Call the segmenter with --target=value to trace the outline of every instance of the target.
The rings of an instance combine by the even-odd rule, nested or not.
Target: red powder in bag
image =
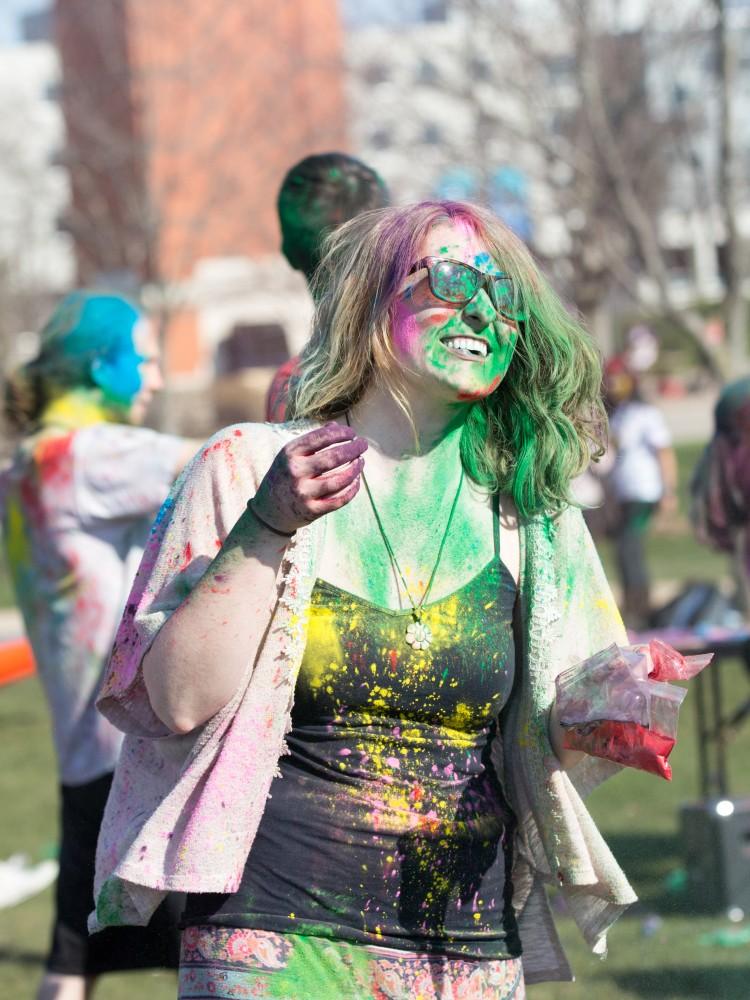
[[[607,720],[602,720],[565,727],[563,746],[568,749],[579,750],[593,756],[601,757],[616,763],[653,773],[667,780],[672,780],[672,770],[667,760],[675,744],[675,739],[656,732],[636,723]]]
[[[713,653],[684,656],[672,647],[658,639],[652,639],[647,646],[633,647],[639,651],[648,651],[652,662],[652,666],[649,672],[649,678],[658,681],[681,680],[688,680],[700,673],[713,659]]]

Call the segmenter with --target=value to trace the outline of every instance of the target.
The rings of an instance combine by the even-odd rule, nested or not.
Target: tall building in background
[[[196,384],[210,380],[218,344],[237,327],[280,325],[292,351],[305,336],[309,312],[303,285],[280,258],[275,199],[285,169],[303,155],[347,146],[338,4],[332,0],[170,0],[56,0],[55,25],[63,71],[62,101],[67,129],[66,161],[71,174],[72,197],[66,223],[75,241],[80,280],[114,283],[125,289],[147,288],[156,307],[169,314],[168,359],[172,374]]]

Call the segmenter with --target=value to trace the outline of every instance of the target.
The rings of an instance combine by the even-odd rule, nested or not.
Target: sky
[[[365,23],[393,24],[400,23],[411,19],[420,13],[425,5],[425,0],[338,0],[345,23],[353,25]]]
[[[346,24],[370,23],[395,24],[410,20],[420,13],[424,6],[430,0],[338,0]],[[19,15],[51,6],[52,0],[0,0],[0,44],[7,44],[18,40],[17,19]]]
[[[369,22],[388,24],[402,23],[411,19],[420,12],[429,0],[338,0],[346,23],[353,25]],[[17,17],[22,14],[45,8],[51,5],[52,0],[0,0],[0,44],[6,44],[18,40]],[[728,0],[728,7],[741,8],[750,6],[750,0]],[[628,0],[636,8],[641,0]]]

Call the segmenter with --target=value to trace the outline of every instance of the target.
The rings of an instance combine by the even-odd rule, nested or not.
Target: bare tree
[[[738,165],[733,132],[733,124],[736,87],[736,57],[727,22],[727,5],[725,0],[711,0],[716,11],[715,42],[719,88],[719,127],[718,131],[719,163],[718,193],[725,230],[725,289],[724,313],[728,333],[731,369],[735,373],[746,369],[748,361],[748,305],[742,293],[742,281],[745,271],[746,255],[737,224],[737,213],[739,200],[737,175]]]
[[[723,377],[728,360],[703,338],[704,318],[693,308],[675,298],[662,231],[664,208],[669,207],[670,187],[678,170],[691,181],[694,204],[702,204],[707,215],[720,208],[725,230],[725,296],[721,304],[730,332],[732,370],[747,366],[746,307],[741,293],[742,247],[736,223],[737,184],[732,132],[733,68],[723,0],[698,0],[686,4],[650,3],[638,27],[618,24],[620,4],[585,0],[548,0],[543,4],[523,4],[510,0],[500,8],[489,0],[464,0],[464,10],[476,36],[503,41],[494,63],[493,89],[477,96],[485,108],[476,120],[518,146],[518,154],[542,191],[542,208],[558,217],[566,227],[568,248],[561,265],[578,307],[591,314],[614,293],[629,299],[644,317],[666,320],[692,345],[704,366],[717,378]],[[673,71],[680,48],[690,60],[715,52],[718,70],[703,101],[713,102],[714,110],[694,107],[689,115],[680,100],[680,83]],[[711,144],[707,163],[701,163],[695,148]],[[654,102],[654,87],[668,90],[668,99]],[[497,100],[499,94],[512,95],[511,109]]]

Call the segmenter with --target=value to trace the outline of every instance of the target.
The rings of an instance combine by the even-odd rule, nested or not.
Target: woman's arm
[[[241,515],[208,568],[189,595],[162,626],[143,661],[143,675],[152,708],[161,721],[173,732],[185,733],[204,723],[232,699],[249,662],[253,661],[260,647],[278,572],[289,539],[296,529],[349,502],[358,490],[366,442],[347,427],[333,423],[290,441],[278,454],[251,502],[252,506]]]
[[[170,730],[180,733],[189,732],[215,714],[231,699],[249,662],[255,657],[262,637],[262,624],[267,618],[267,610],[286,545],[283,540],[245,512],[231,531],[220,551],[192,592],[163,625],[143,661],[144,680],[154,712]]]

